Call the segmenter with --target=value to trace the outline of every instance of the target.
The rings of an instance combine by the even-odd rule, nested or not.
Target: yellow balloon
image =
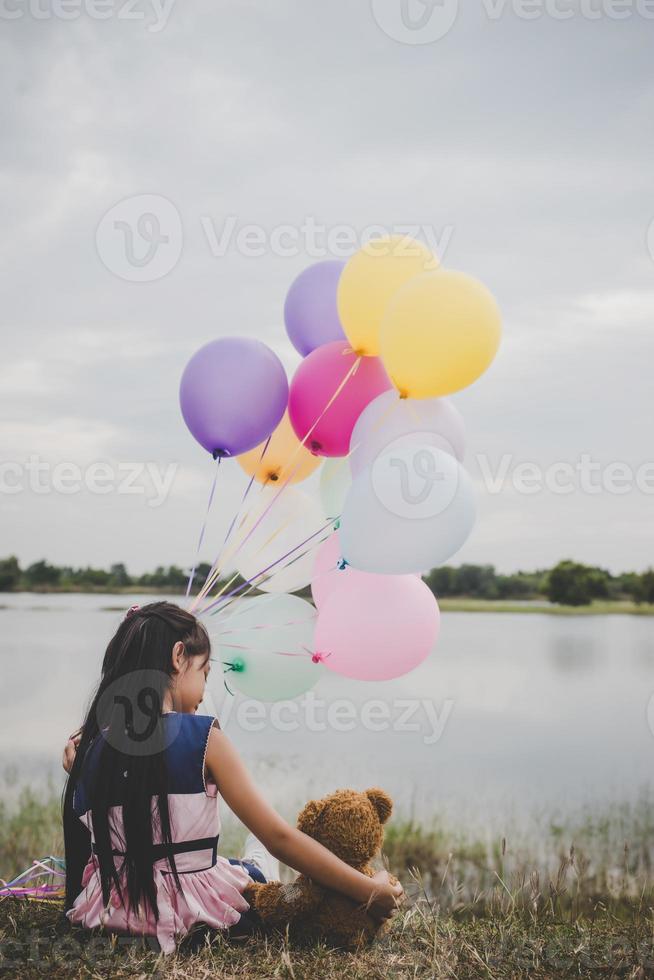
[[[301,444],[292,427],[286,411],[281,421],[273,432],[267,450],[261,459],[265,442],[251,450],[236,457],[239,463],[248,476],[254,476],[257,481],[264,484],[278,481],[294,483],[304,480],[322,463],[321,458],[315,456]]]
[[[401,235],[395,235],[371,240],[347,262],[340,276],[337,293],[338,313],[345,333],[353,350],[360,355],[375,356],[379,355],[379,335],[381,322],[388,304],[394,294],[407,282],[418,275],[437,268],[440,261],[428,248],[419,242]]]
[[[403,397],[430,398],[445,396],[469,386],[487,369],[495,357],[501,337],[501,315],[494,297],[481,282],[461,272],[438,270],[415,277],[397,293],[387,308],[381,331],[381,358],[390,379]]]

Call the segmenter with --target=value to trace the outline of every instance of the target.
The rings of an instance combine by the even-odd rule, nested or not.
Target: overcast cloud
[[[212,338],[232,334],[259,337],[279,352],[290,374],[299,361],[283,330],[284,293],[299,270],[339,246],[322,234],[314,255],[306,222],[330,230],[346,224],[356,238],[372,225],[403,229],[423,225],[422,239],[440,243],[444,265],[477,275],[496,293],[505,317],[504,343],[492,370],[455,400],[465,417],[470,441],[467,461],[480,497],[478,527],[455,561],[491,562],[503,570],[542,567],[567,556],[620,570],[652,564],[654,485],[653,447],[654,263],[647,234],[653,217],[653,4],[612,4],[608,1],[543,3],[540,18],[525,20],[523,6],[466,0],[449,32],[429,44],[404,43],[391,35],[402,0],[252,0],[174,3],[171,7],[114,0],[97,20],[90,0],[2,0],[0,18],[2,232],[0,236],[2,460],[17,464],[6,481],[25,489],[0,495],[3,516],[0,555],[98,566],[124,560],[132,571],[192,561],[214,465],[185,430],[176,401],[180,373],[193,350]],[[166,198],[181,217],[169,273],[150,282],[127,281],[96,245],[96,231],[105,213],[123,199],[146,194]],[[173,480],[162,504],[146,470],[141,479],[147,493],[76,493],[38,492],[18,470],[32,457],[45,464],[106,462],[114,468],[149,462]],[[525,491],[517,464],[531,461],[546,475],[555,463],[579,464],[585,457],[593,463],[592,491],[576,476],[573,492]],[[204,556],[208,561],[243,486],[236,463],[224,466]],[[634,474],[626,492],[617,492],[611,464],[621,462]],[[262,247],[245,246],[237,233],[250,224],[259,227]],[[429,15],[431,4],[410,0],[410,16]],[[451,0],[430,12],[439,18],[456,9]],[[294,238],[274,241],[282,225],[296,230]]]

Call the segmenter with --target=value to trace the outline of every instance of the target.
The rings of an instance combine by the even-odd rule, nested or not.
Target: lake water
[[[328,672],[315,687],[312,696],[274,714],[267,705],[257,714],[241,695],[228,695],[215,663],[210,697],[202,710],[216,713],[271,801],[290,816],[305,798],[341,786],[381,785],[394,796],[398,810],[422,818],[437,812],[475,827],[536,812],[565,812],[585,803],[600,804],[633,800],[652,784],[654,708],[649,703],[654,691],[654,619],[628,616],[564,617],[542,614],[444,613],[438,648],[420,668],[398,681],[369,684],[341,679]],[[59,761],[65,737],[78,724],[98,674],[104,647],[128,605],[151,597],[103,595],[20,595],[1,596],[2,659],[0,769],[13,762],[23,779],[38,783],[49,776],[59,786],[63,777]]]

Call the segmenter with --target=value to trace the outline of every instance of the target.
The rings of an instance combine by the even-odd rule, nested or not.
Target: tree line
[[[595,600],[629,600],[639,603],[654,603],[654,568],[641,573],[629,572],[613,575],[608,570],[564,559],[552,568],[528,572],[519,571],[509,575],[499,574],[492,565],[463,565],[459,567],[443,566],[432,571],[424,578],[437,596],[466,597],[493,600],[510,600],[547,599],[554,603],[575,606],[586,605]]]
[[[158,588],[175,592],[181,588],[186,588],[189,572],[173,565],[167,567],[159,566],[154,571],[139,576],[131,575],[123,563],[112,564],[109,570],[86,567],[56,566],[44,560],[38,561],[23,569],[15,556],[0,560],[0,591],[62,591],[141,588]],[[196,582],[203,582],[210,570],[208,563],[197,567]]]
[[[491,600],[515,600],[546,599],[555,603],[573,606],[585,605],[595,600],[631,600],[637,603],[654,603],[654,568],[641,573],[629,572],[614,575],[605,569],[565,560],[552,568],[529,572],[519,571],[508,575],[500,573],[491,565],[442,566],[431,571],[424,579],[437,597],[464,597]],[[86,567],[56,566],[42,559],[22,569],[16,556],[0,559],[0,592],[21,591],[96,591],[120,589],[156,589],[177,593],[186,588],[189,571],[174,565],[157,567],[155,571],[136,576],[130,574],[123,563],[113,564],[108,570]],[[197,567],[195,579],[196,590],[204,582],[212,567],[206,562]],[[241,579],[235,579],[231,587],[236,587]],[[310,595],[308,588],[303,594]]]

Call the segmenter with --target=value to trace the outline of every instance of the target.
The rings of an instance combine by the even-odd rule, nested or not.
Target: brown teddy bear
[[[355,949],[373,940],[386,926],[369,915],[363,907],[347,897],[317,884],[303,874],[291,883],[272,882],[248,886],[243,895],[260,917],[265,927],[285,931],[287,927],[292,938],[307,941],[325,940],[332,947]],[[321,843],[344,861],[366,875],[373,876],[375,871],[370,862],[380,850],[383,840],[383,827],[392,812],[392,799],[380,788],[372,788],[362,792],[339,790],[322,799],[308,802],[298,816],[297,826],[302,831]]]

